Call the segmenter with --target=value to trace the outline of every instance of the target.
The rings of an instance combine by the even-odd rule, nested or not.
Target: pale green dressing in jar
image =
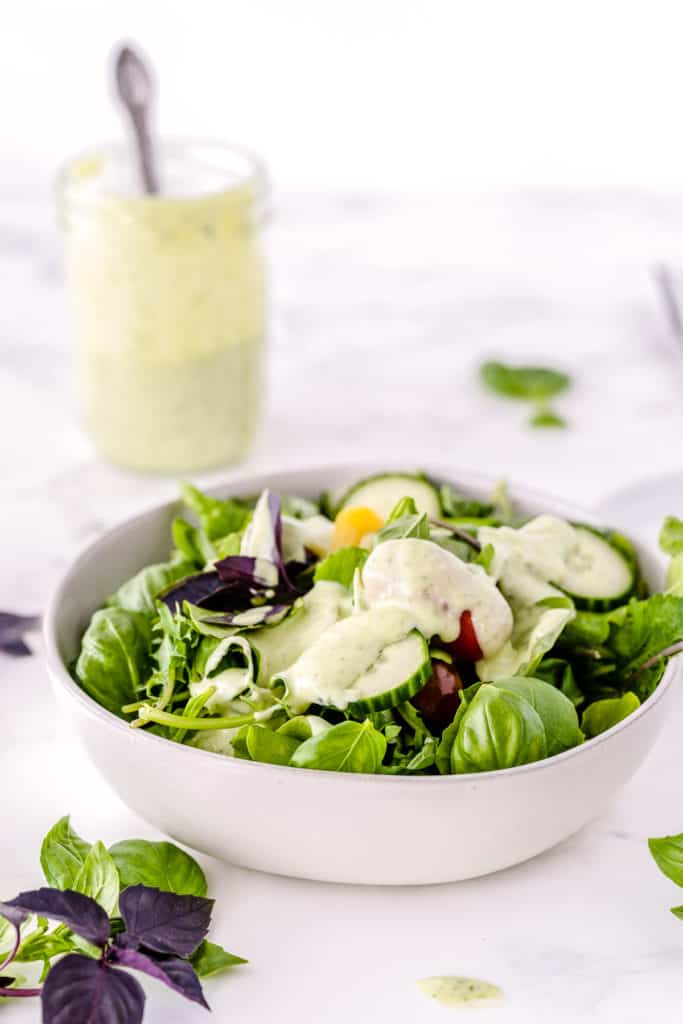
[[[262,369],[265,328],[264,265],[260,239],[265,187],[261,166],[250,157],[218,145],[170,144],[161,147],[162,195],[139,195],[131,178],[130,156],[123,148],[107,147],[69,165],[61,178],[62,217],[66,234],[66,274],[76,330],[81,391],[87,429],[103,454],[115,462],[142,471],[165,472],[202,469],[237,460],[246,454],[259,423],[264,386]]]

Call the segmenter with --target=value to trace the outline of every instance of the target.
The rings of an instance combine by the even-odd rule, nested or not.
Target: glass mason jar
[[[131,152],[124,144],[98,148],[69,163],[59,176],[60,211],[66,239],[66,280],[75,323],[81,395],[87,429],[102,453],[111,461],[140,471],[171,472],[206,469],[242,459],[256,434],[263,405],[266,308],[261,230],[266,216],[268,192],[265,170],[259,160],[246,152],[216,143],[168,142],[160,145],[158,154],[162,193],[152,196],[140,193]]]

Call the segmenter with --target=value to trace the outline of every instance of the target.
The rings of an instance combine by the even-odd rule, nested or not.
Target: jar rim
[[[249,186],[253,188],[255,204],[265,206],[270,192],[269,178],[265,162],[258,154],[246,147],[216,139],[181,137],[161,138],[159,144],[161,153],[167,157],[188,156],[195,154],[197,167],[210,170],[217,176],[224,170],[226,175],[225,185],[210,187],[197,192],[162,193],[152,195],[141,193],[128,194],[124,191],[113,188],[98,190],[97,195],[136,199],[148,202],[171,201],[181,202],[228,193]],[[126,139],[90,145],[63,161],[57,170],[56,181],[58,192],[62,196],[71,189],[77,190],[80,183],[73,175],[74,168],[80,163],[99,159],[119,161],[121,165],[129,164],[133,158],[132,144]]]

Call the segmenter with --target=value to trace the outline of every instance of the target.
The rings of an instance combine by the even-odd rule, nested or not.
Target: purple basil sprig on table
[[[40,616],[24,615],[0,610],[0,652],[16,657],[29,656],[33,653],[25,641],[25,635],[39,628],[40,624]]]
[[[161,981],[174,991],[208,1009],[197,974],[188,959],[204,941],[210,924],[213,901],[207,898],[173,893],[142,885],[134,885],[123,890],[118,901],[124,929],[112,936],[112,925],[104,909],[93,899],[78,892],[47,887],[22,893],[14,899],[0,904],[0,913],[15,930],[14,948],[0,966],[0,972],[6,971],[19,946],[21,925],[31,913],[59,921],[99,950],[97,957],[72,952],[56,962],[49,972],[42,989],[24,989],[11,987],[15,979],[0,974],[0,997],[21,997],[41,995],[43,1024],[61,1024],[86,1020],[91,1024],[139,1024],[143,1017],[145,998],[142,986],[125,968],[142,972]]]

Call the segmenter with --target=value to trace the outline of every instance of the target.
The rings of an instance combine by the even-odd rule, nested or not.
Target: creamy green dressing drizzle
[[[489,982],[474,978],[458,976],[434,976],[421,979],[417,982],[418,990],[424,995],[443,1006],[460,1007],[487,1007],[501,1005],[503,1001],[503,991],[497,986]]]
[[[275,675],[290,667],[324,632],[351,613],[351,597],[346,588],[332,581],[320,581],[302,598],[301,608],[279,625],[255,630],[249,633],[249,641],[258,655],[258,682],[266,684]]]
[[[512,632],[513,622],[510,607],[492,580],[480,566],[465,563],[451,552],[430,541],[415,539],[385,541],[376,547],[365,564],[362,574],[365,601],[369,607],[395,605],[410,613],[413,625],[428,639],[437,636],[446,642],[456,639],[460,630],[460,619],[463,612],[469,609],[480,646],[485,655],[493,654],[502,647]]]
[[[518,529],[507,527],[481,527],[477,536],[483,545],[492,545],[494,555],[489,568],[490,576],[498,583],[514,612],[514,627],[511,635],[500,649],[492,654],[484,650],[485,658],[476,664],[479,678],[488,679],[513,675],[535,661],[550,648],[575,613],[571,608],[538,608],[538,602],[549,597],[564,597],[563,592],[549,582],[562,579],[577,547],[576,530],[565,520],[542,514]]]
[[[390,604],[352,615],[326,630],[288,669],[278,675],[278,681],[284,685],[288,705],[294,710],[304,710],[313,702],[344,710],[358,695],[353,687],[356,681],[375,664],[388,646],[406,637],[413,627],[413,616],[406,610]]]

